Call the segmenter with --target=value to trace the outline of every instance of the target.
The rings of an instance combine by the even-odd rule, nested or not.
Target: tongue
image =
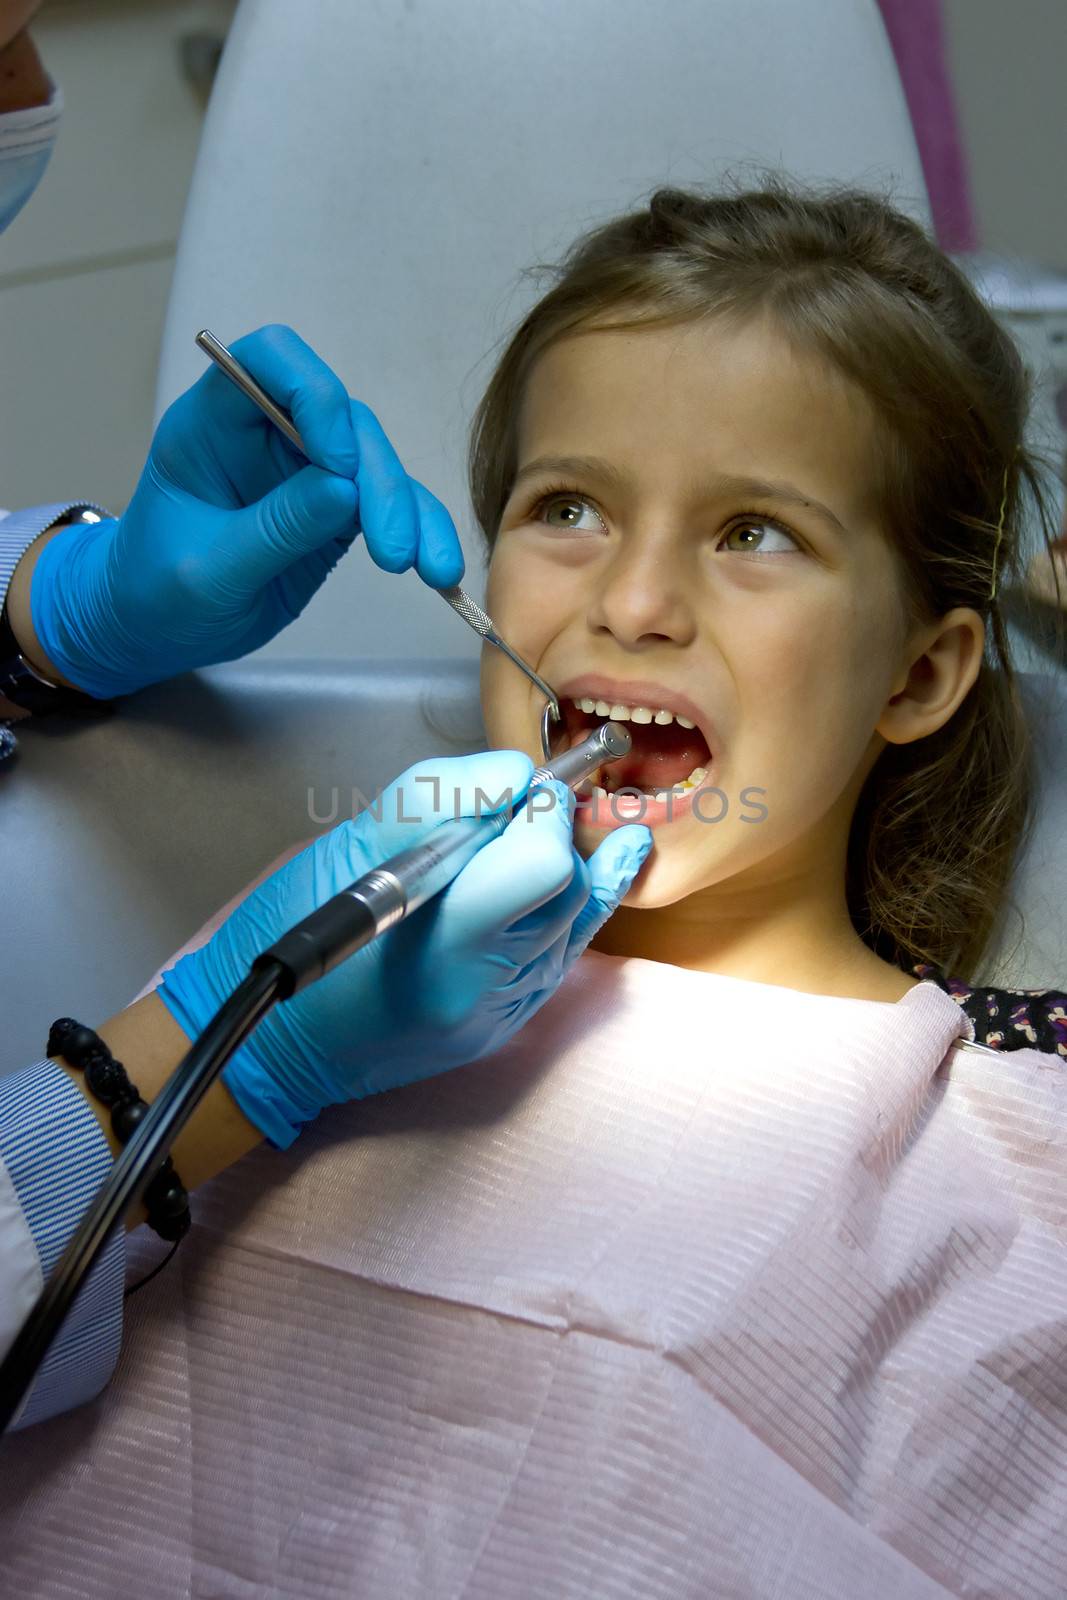
[[[675,723],[662,726],[651,724],[637,724],[630,721],[625,724],[632,738],[632,748],[628,755],[613,763],[607,770],[611,787],[630,787],[647,790],[671,787],[685,780],[693,770],[708,763],[711,755],[702,734],[696,729],[686,729]]]

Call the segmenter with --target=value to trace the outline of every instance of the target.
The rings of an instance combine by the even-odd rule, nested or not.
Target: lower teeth
[[[694,770],[686,780],[669,788],[639,789],[631,785],[610,791],[599,785],[593,785],[592,792],[595,797],[610,800],[614,794],[623,792],[631,798],[650,798],[663,801],[672,796],[681,797],[691,792],[706,780],[707,768],[699,768]]]

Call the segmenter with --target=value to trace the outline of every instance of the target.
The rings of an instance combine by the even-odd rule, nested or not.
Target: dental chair
[[[520,275],[532,263],[555,260],[579,231],[643,200],[661,184],[710,184],[727,169],[758,179],[760,165],[891,188],[897,204],[929,225],[922,175],[900,84],[875,0],[674,0],[653,9],[637,0],[545,0],[502,8],[490,0],[317,0],[313,10],[281,0],[244,0],[237,14],[212,97],[182,233],[159,370],[159,412],[203,370],[193,335],[206,325],[226,342],[265,322],[291,322],[374,410],[407,468],[448,506],[465,542],[468,590],[480,600],[483,568],[464,481],[466,427],[501,340],[544,289]],[[16,770],[6,774],[4,1071],[41,1055],[50,1020],[66,1013],[96,1024],[128,1002],[156,969],[217,908],[285,848],[341,819],[419,757],[481,748],[476,638],[416,577],[382,574],[357,544],[300,620],[257,657],[147,690],[109,716],[26,727]],[[1018,949],[1013,918],[985,982],[1050,987],[1067,983],[1067,876],[1061,844],[1067,821],[1067,690],[1054,670],[1023,680],[1042,755],[1039,824],[1014,881],[1028,936]]]

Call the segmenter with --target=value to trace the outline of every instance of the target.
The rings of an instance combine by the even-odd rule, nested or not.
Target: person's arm
[[[50,1058],[0,1082],[0,1353],[2,1357],[122,1148],[111,1130],[109,1111],[88,1090],[83,1072]],[[125,1266],[124,1233],[145,1220],[144,1208],[138,1205],[115,1232],[95,1264],[10,1428],[12,1432],[87,1402],[105,1386],[114,1367],[121,1341]],[[190,1041],[153,992],[163,969],[131,1006],[97,1030],[149,1104],[188,1050]],[[175,1170],[190,1191],[262,1140],[263,1135],[243,1116],[223,1082],[216,1081],[173,1146]],[[251,889],[292,856],[290,851],[217,913],[172,960],[202,945]]]
[[[355,952],[326,977],[270,1011],[236,1050],[170,1148],[176,1172],[186,1190],[193,1190],[265,1139],[284,1150],[325,1107],[388,1090],[478,1059],[498,1048],[549,998],[627,891],[653,843],[649,829],[635,824],[615,829],[586,862],[573,847],[573,794],[555,779],[526,796],[535,765],[527,753],[506,749],[414,764],[382,793],[379,812],[368,810],[310,842],[227,907],[159,977],[159,985],[97,1030],[150,1105],[188,1050],[264,949],[401,848],[421,843],[446,819],[479,816],[516,806],[514,815],[445,888],[437,905],[421,907],[399,927]],[[0,1180],[9,1171],[37,1244],[44,1280],[120,1151],[105,1106],[89,1093],[83,1074],[62,1061],[43,1061],[30,1070],[43,1110],[14,1103],[0,1141]],[[77,1375],[68,1357],[66,1386],[22,1411],[21,1425],[92,1397],[108,1378],[121,1330],[114,1294],[94,1323],[106,1357]],[[23,1273],[23,1299],[17,1313],[9,1311],[8,1344],[37,1296]],[[73,1129],[93,1161],[64,1157]],[[132,1227],[145,1217],[140,1209],[127,1219]],[[112,1317],[110,1342],[99,1333]],[[0,1204],[0,1239],[8,1221]]]
[[[304,444],[298,453],[254,404],[213,365],[169,407],[156,429],[145,468],[123,515],[55,537],[39,551],[30,588],[31,624],[40,651],[69,685],[97,700],[111,700],[190,670],[241,657],[265,644],[298,616],[358,536],[379,568],[398,573],[413,567],[425,582],[444,589],[460,581],[465,568],[458,534],[446,508],[406,471],[371,408],[349,396],[337,376],[290,327],[269,326],[235,341],[232,353],[292,416]]]
[[[62,1061],[46,1059],[0,1080],[0,1356],[4,1353],[123,1148],[111,1130],[109,1110],[89,1093],[83,1074]],[[116,1229],[91,1271],[9,1429],[28,1427],[96,1397],[112,1375],[121,1343],[125,1254],[122,1229]],[[189,1040],[154,993],[143,998],[97,1030],[150,1104],[189,1048]],[[216,1080],[170,1151],[183,1184],[191,1191],[261,1142],[264,1135],[243,1116],[223,1082]],[[126,1217],[126,1231],[145,1221],[144,1207],[136,1206]]]
[[[0,1080],[0,1355],[7,1350],[112,1165],[112,1152],[82,1094],[71,1082],[66,1072],[44,1059]],[[116,1364],[121,1341],[125,1256],[124,1233],[116,1228],[90,1272],[9,1428],[21,1429],[90,1400],[105,1386]]]
[[[190,1040],[154,992],[142,998],[95,1030],[122,1064],[144,1100],[151,1104],[190,1048]],[[169,1150],[184,1187],[190,1192],[229,1166],[262,1141],[265,1135],[243,1115],[223,1081],[217,1078]],[[88,1092],[83,1073],[60,1060],[57,1064],[83,1096],[115,1158],[123,1148],[110,1127],[110,1110]],[[146,1221],[145,1209],[139,1205],[127,1215],[126,1227],[128,1231]]]
[[[292,415],[303,441],[303,452],[294,451],[253,403],[213,366],[170,406],[158,426],[139,482],[122,517],[97,517],[92,525],[67,527],[19,551],[8,613],[7,651],[18,667],[1,686],[9,719],[20,702],[40,711],[69,708],[71,690],[90,700],[111,701],[169,677],[243,656],[265,644],[298,616],[358,536],[379,568],[398,573],[413,567],[429,585],[445,589],[461,581],[465,566],[458,534],[445,506],[406,472],[371,408],[349,396],[337,377],[291,328],[268,326],[235,342],[232,352]]]
[[[109,515],[103,508],[87,501],[50,503],[0,515],[0,611],[6,611],[20,650],[33,668],[55,683],[65,682],[43,654],[34,634],[29,611],[29,583],[35,565],[47,541],[70,525],[71,517],[87,511],[101,518]],[[15,721],[27,717],[29,712],[5,698],[0,691],[0,720]]]
[[[30,605],[30,588],[34,569],[43,550],[50,540],[71,525],[65,521],[60,521],[32,541],[20,557],[12,574],[6,597],[8,619],[21,653],[35,670],[51,681],[69,687],[74,687],[48,659],[41,647],[34,630]]]

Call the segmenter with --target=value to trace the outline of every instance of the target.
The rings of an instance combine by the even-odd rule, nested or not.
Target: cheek
[[[588,544],[576,548],[564,540],[550,541],[529,528],[514,528],[504,533],[495,545],[487,576],[486,608],[503,633],[506,625],[533,648],[544,643],[557,631],[565,613],[572,614],[576,604],[585,604],[598,581],[595,563],[597,549]]]
[[[506,727],[512,716],[513,691],[512,676],[520,676],[500,651],[489,645],[482,645],[480,675],[480,691],[484,723],[491,744],[499,744],[501,731]],[[487,575],[485,594],[485,609],[502,637],[523,653],[526,641],[518,635],[523,631],[516,624],[514,597],[518,586],[515,576],[510,569],[514,564],[496,548],[492,556]]]
[[[523,548],[518,540],[509,540],[504,548],[497,547],[489,568],[486,585],[486,608],[500,635],[537,670],[545,651],[575,612],[574,598]],[[492,688],[515,681],[525,689],[529,688],[519,668],[508,663],[504,676],[494,676]],[[491,651],[502,663],[505,659],[500,652]]]
[[[500,593],[503,581],[502,574],[504,563],[502,559],[499,544],[491,554],[487,570],[485,594],[485,607],[492,618],[499,604]]]
[[[486,609],[501,632],[507,638],[507,624],[521,623],[524,610],[531,610],[541,585],[537,584],[522,551],[513,540],[503,538],[494,549],[487,573],[486,590]],[[529,603],[523,607],[523,597]]]
[[[506,731],[509,720],[507,690],[507,681],[502,671],[505,663],[499,651],[490,646],[483,646],[480,670],[480,695],[483,719],[489,746],[498,748],[507,744]]]

